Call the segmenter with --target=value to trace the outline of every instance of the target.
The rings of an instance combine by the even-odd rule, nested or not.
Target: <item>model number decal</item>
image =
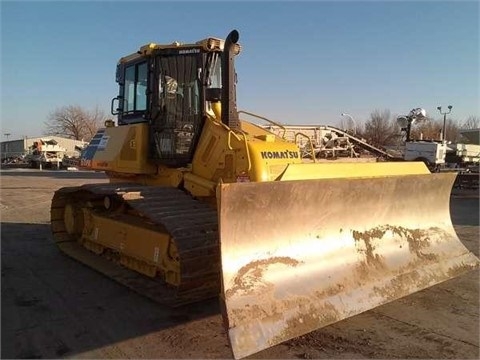
[[[82,158],[80,164],[81,167],[91,167],[92,165],[92,160],[90,159],[86,159]]]

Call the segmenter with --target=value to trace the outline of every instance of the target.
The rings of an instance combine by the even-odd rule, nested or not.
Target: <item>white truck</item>
[[[29,153],[26,158],[32,168],[55,168],[59,169],[62,165],[62,160],[66,153],[66,149],[58,145],[57,141],[53,139],[42,138],[37,141],[35,141],[29,150]]]
[[[444,140],[433,140],[429,141],[423,140],[411,140],[410,135],[412,124],[416,121],[425,121],[426,117],[426,111],[421,108],[411,109],[409,114],[397,118],[397,122],[400,127],[402,132],[405,132],[406,138],[403,159],[407,161],[422,161],[428,166],[431,171],[451,170],[458,171],[464,171],[463,167],[476,164],[478,167],[478,162],[480,158],[480,145],[456,143],[450,143]]]
[[[447,146],[446,142],[428,141],[410,141],[405,143],[405,147],[404,160],[411,161],[422,161],[426,163],[429,168],[437,168],[441,165],[445,164],[445,158],[447,151]]]
[[[468,144],[458,143],[456,144],[449,144],[447,151],[447,162],[453,162],[465,165],[477,165],[480,161],[480,145],[474,144]]]

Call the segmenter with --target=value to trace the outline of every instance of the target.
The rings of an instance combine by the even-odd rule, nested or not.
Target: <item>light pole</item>
[[[442,108],[443,107],[439,106],[437,108],[442,115],[444,115],[444,119],[443,124],[441,140],[443,141],[446,140],[446,115],[450,113],[453,107],[454,106],[449,105],[448,108],[449,109],[448,112],[442,112]]]
[[[354,129],[354,135],[356,135],[356,131],[357,127],[356,123],[353,117],[350,115],[346,113],[342,113],[341,116],[346,116],[350,118],[354,126],[353,131]]]
[[[6,136],[8,142],[9,138],[9,135],[10,137],[11,133],[4,133],[4,136]]]

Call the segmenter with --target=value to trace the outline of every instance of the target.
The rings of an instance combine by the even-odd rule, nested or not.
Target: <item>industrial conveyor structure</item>
[[[241,110],[238,114],[244,114],[252,117],[257,120],[263,120],[269,124],[258,124],[283,139],[296,143],[299,147],[303,158],[317,159],[324,158],[338,158],[343,157],[356,158],[360,157],[360,150],[365,150],[379,157],[392,160],[395,157],[381,149],[370,144],[365,140],[348,133],[348,132],[329,125],[284,125],[250,112]]]

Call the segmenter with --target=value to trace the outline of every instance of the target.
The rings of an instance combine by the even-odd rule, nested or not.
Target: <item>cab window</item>
[[[147,96],[146,96],[148,72],[146,61],[141,63],[134,64],[125,68],[124,103],[123,111],[126,113],[140,111],[145,111],[147,108]]]

